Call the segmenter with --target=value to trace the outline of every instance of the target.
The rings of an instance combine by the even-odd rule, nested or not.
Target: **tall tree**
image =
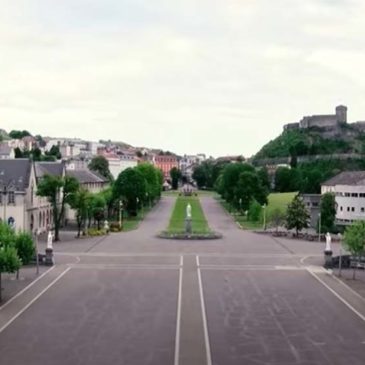
[[[88,203],[90,198],[90,194],[88,190],[84,188],[80,188],[73,194],[70,197],[69,203],[72,209],[76,210],[76,218],[78,229],[77,237],[80,237],[81,231],[83,226],[85,226],[85,222],[88,216]],[[86,232],[83,233],[86,234]]]
[[[98,173],[102,176],[110,180],[112,176],[110,171],[109,168],[109,162],[104,156],[100,155],[99,156],[95,156],[91,161],[89,165],[89,169]]]
[[[106,203],[104,198],[102,194],[98,193],[99,194],[93,194],[91,198],[92,214],[93,218],[97,221],[97,229],[100,230],[100,222],[104,219],[105,215],[105,211]]]
[[[242,172],[239,176],[238,182],[236,184],[235,193],[233,203],[236,208],[240,208],[244,211],[248,210],[252,201],[254,200],[262,205],[267,203],[267,197],[268,193],[266,189],[261,184],[261,182],[255,171],[248,172]]]
[[[68,176],[62,177],[49,175],[45,175],[39,183],[38,186],[37,195],[47,197],[48,201],[51,203],[53,211],[53,217],[55,233],[55,241],[59,241],[59,231],[62,221],[64,217],[65,207],[66,203],[68,203],[72,201],[73,194],[75,194],[79,188],[79,183],[75,178]]]
[[[145,200],[150,202],[153,201],[159,197],[162,187],[160,183],[157,169],[151,164],[147,163],[142,163],[137,166],[136,169],[137,170],[142,174],[146,181],[146,191],[147,195]]]
[[[236,189],[237,183],[239,179],[240,174],[244,172],[250,172],[254,173],[255,170],[253,166],[247,164],[239,163],[232,163],[227,165],[226,165],[222,173],[221,188],[223,192],[223,198],[228,202],[232,204],[234,202],[236,194]]]
[[[288,206],[286,214],[286,225],[287,229],[296,229],[296,234],[298,237],[298,232],[303,229],[308,227],[310,217],[305,205],[302,199],[299,195],[296,195],[292,201]]]
[[[344,236],[343,243],[346,249],[354,256],[359,256],[364,253],[365,247],[365,221],[358,221],[351,225],[352,226],[347,227]],[[353,279],[357,278],[356,277],[356,265],[353,272]]]
[[[171,183],[172,187],[173,190],[177,190],[179,181],[181,179],[182,175],[181,171],[178,168],[174,167],[170,170]]]
[[[257,170],[257,174],[261,182],[261,185],[267,189],[269,192],[271,188],[271,184],[270,177],[268,171],[266,167],[262,167]]]
[[[332,193],[326,193],[321,196],[320,208],[321,218],[321,231],[324,232],[332,232],[334,228],[334,226],[336,215],[336,208],[335,195]]]
[[[122,200],[125,204],[126,209],[130,215],[136,215],[138,209],[137,198],[140,202],[145,197],[146,191],[146,181],[141,172],[134,168],[128,168],[121,172],[118,177],[114,183],[113,188],[113,194],[115,200]]]

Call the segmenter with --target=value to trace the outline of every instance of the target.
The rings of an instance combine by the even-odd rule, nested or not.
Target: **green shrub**
[[[15,247],[17,251],[18,255],[21,260],[23,265],[25,265],[29,263],[32,259],[35,254],[35,249],[34,244],[32,238],[30,234],[25,232],[20,232],[20,233],[16,235],[15,242]]]
[[[90,228],[89,230],[88,228],[87,235],[92,237],[95,236],[100,236],[105,235],[108,233],[103,229],[98,230],[97,228]]]
[[[113,232],[120,232],[122,230],[120,225],[119,222],[113,221],[115,222],[111,222],[109,226],[110,227],[110,231]]]
[[[262,208],[260,204],[255,200],[252,200],[249,207],[248,214],[248,219],[253,222],[257,222],[260,220]]]

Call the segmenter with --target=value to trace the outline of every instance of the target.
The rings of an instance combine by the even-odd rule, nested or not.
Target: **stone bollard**
[[[45,265],[48,266],[53,266],[55,263],[54,257],[53,250],[52,248],[46,248],[45,253]]]

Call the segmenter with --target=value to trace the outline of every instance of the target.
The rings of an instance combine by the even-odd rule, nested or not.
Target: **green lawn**
[[[172,233],[181,233],[185,232],[185,227],[186,207],[189,202],[192,209],[192,229],[193,233],[209,233],[210,231],[208,224],[200,204],[199,198],[194,196],[192,197],[187,197],[179,196],[176,200],[167,230],[167,232]]]
[[[275,209],[280,209],[284,214],[289,203],[290,203],[297,193],[298,192],[291,192],[289,193],[271,193],[268,197],[268,205],[266,209],[266,217],[267,225],[270,224],[271,216]],[[234,218],[236,222],[240,223],[241,226],[245,229],[252,230],[259,229],[263,228],[263,218],[256,222],[248,221],[246,216],[240,215],[238,212],[232,211],[231,214]],[[221,199],[219,199],[223,207],[229,212],[230,210],[228,203]]]
[[[298,193],[296,192],[291,192],[287,193],[272,193],[268,196],[267,217],[270,219],[272,213],[275,209],[279,209],[283,212],[285,212],[287,208],[288,205]]]

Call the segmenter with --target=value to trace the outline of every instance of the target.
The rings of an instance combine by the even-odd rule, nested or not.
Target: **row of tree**
[[[265,170],[260,169],[256,170],[253,166],[246,163],[238,163],[234,163],[225,165],[215,183],[216,191],[233,207],[241,211],[247,211],[252,203],[256,202],[261,205],[267,204],[267,197],[269,193],[269,181]]]
[[[102,220],[107,219],[113,219],[119,211],[121,202],[124,210],[131,216],[137,215],[138,209],[147,204],[152,205],[161,195],[163,180],[162,172],[151,164],[145,163],[122,171],[116,180],[112,181],[110,172],[108,166],[104,169],[104,163],[96,163],[93,160],[90,167],[105,177],[110,178],[110,186],[106,189],[98,193],[93,193],[82,187],[74,177],[66,176],[65,177],[48,175],[44,176],[38,185],[37,194],[40,196],[46,197],[52,206],[53,212],[53,219],[55,234],[55,240],[59,241],[59,231],[64,219],[66,210],[68,205],[75,210],[79,237],[82,230],[85,235],[87,230],[91,225],[93,219],[96,223],[99,231]],[[101,161],[100,157],[96,157],[97,161]]]

